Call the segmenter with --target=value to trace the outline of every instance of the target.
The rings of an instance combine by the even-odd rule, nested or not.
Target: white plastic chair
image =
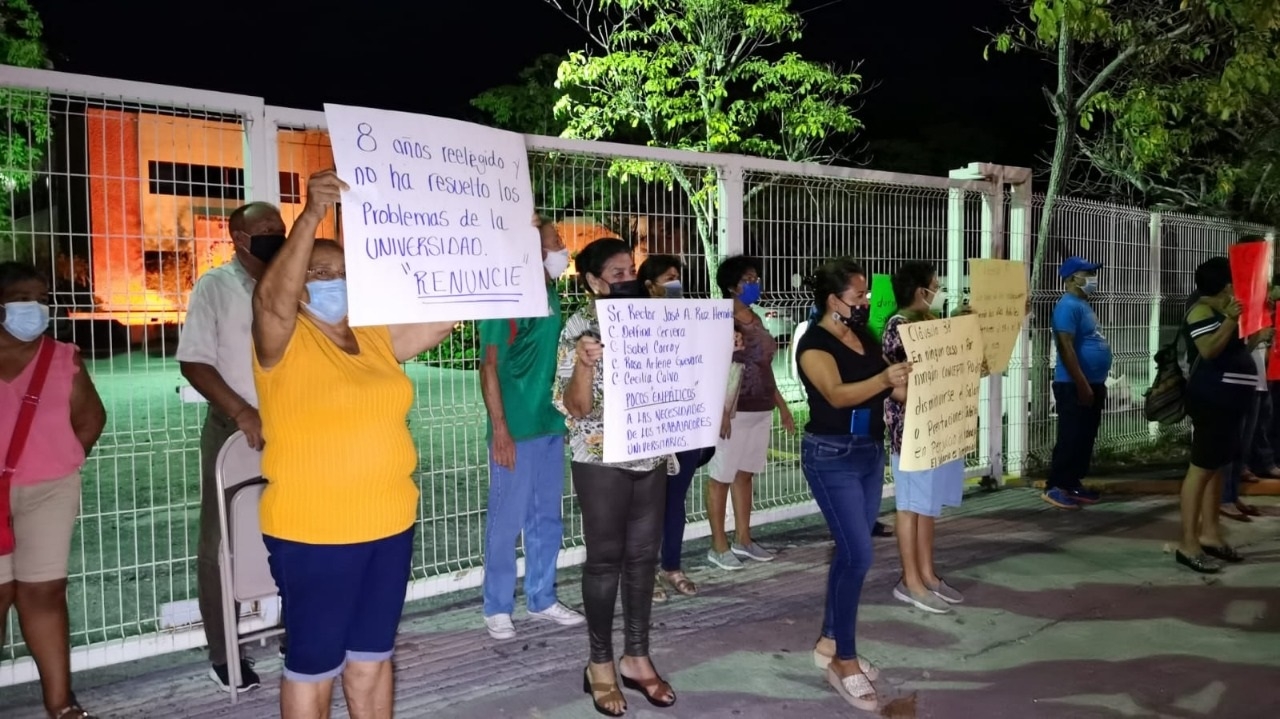
[[[236,431],[220,450],[216,464],[219,512],[222,541],[219,548],[219,567],[222,585],[222,607],[228,666],[228,679],[232,687],[239,687],[241,682],[241,645],[283,634],[283,626],[278,625],[241,634],[236,604],[272,600],[279,594],[270,572],[267,552],[260,529],[259,502],[267,481],[262,477],[260,452],[251,448],[243,432]],[[238,700],[238,691],[232,690],[231,700],[234,705]]]

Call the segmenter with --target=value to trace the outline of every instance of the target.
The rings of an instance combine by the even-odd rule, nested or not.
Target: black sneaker
[[[253,669],[254,663],[247,658],[241,660],[241,682],[237,692],[246,692],[260,687],[260,678]],[[211,665],[209,676],[223,691],[231,692],[228,664]]]

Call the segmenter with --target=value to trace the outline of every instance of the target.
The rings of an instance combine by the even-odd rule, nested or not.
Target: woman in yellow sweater
[[[336,242],[315,239],[316,228],[347,186],[330,170],[309,177],[306,207],[257,285],[253,299],[254,376],[260,400],[264,442],[263,471],[268,483],[261,504],[261,524],[273,574],[282,600],[289,645],[281,688],[281,715],[286,719],[328,716],[334,678],[340,674],[351,716],[390,718],[393,699],[391,657],[410,574],[413,534],[419,492],[413,478],[418,456],[406,422],[414,391],[399,364],[438,344],[452,329],[454,322],[357,328],[348,326],[344,252]]]

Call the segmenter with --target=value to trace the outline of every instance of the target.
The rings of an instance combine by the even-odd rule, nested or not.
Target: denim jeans
[[[1053,387],[1057,417],[1057,435],[1046,489],[1078,490],[1083,487],[1082,481],[1087,475],[1107,396],[1106,384],[1090,384],[1094,396],[1092,406],[1080,405],[1075,383],[1054,383]]]
[[[1222,504],[1232,504],[1239,500],[1239,491],[1243,472],[1249,468],[1249,461],[1253,454],[1255,433],[1258,425],[1260,405],[1264,392],[1255,392],[1246,407],[1240,427],[1241,434],[1239,447],[1229,467],[1223,468],[1223,491],[1221,500]]]
[[[700,460],[707,450],[699,449],[677,453],[676,457],[680,466],[678,474],[668,477],[667,483],[660,566],[662,570],[670,572],[680,571],[683,536],[686,524],[686,503],[687,493]]]
[[[802,440],[801,453],[803,472],[834,539],[835,549],[829,569],[827,592],[822,634],[836,641],[836,656],[844,661],[857,657],[855,635],[858,605],[863,584],[873,560],[872,531],[881,503],[885,469],[884,442],[861,437],[806,434]]]
[[[516,441],[515,469],[509,470],[490,462],[490,482],[484,553],[483,609],[485,617],[513,612],[516,580],[516,538],[522,534],[525,558],[524,586],[528,611],[535,612],[545,610],[557,601],[555,587],[556,561],[562,544],[563,526],[561,514],[565,477],[565,444],[563,436],[556,435]]]

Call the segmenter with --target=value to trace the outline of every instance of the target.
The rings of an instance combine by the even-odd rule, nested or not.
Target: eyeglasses
[[[315,268],[307,270],[307,277],[322,281],[328,281],[338,279],[345,279],[346,275],[345,270],[334,270],[326,268]]]

